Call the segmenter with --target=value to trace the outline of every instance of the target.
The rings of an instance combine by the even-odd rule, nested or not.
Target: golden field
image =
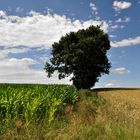
[[[127,119],[134,122],[135,123],[140,122],[140,89],[110,89],[111,90],[106,90],[100,91],[98,92],[100,96],[102,96],[106,101],[106,110],[115,115],[115,118],[113,119],[117,119],[121,115],[127,117],[124,119]]]

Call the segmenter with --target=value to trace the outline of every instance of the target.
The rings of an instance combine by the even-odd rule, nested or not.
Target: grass
[[[112,91],[112,90],[105,92],[107,91],[100,91],[99,93],[107,102],[106,107],[105,105],[106,114],[108,114],[108,112],[111,112],[111,114],[107,116],[109,117],[113,117],[113,119],[118,120],[120,120],[120,118],[131,121],[134,123],[140,122],[140,89],[135,89],[131,90],[127,89],[125,90],[116,90]]]
[[[33,120],[27,127],[19,121],[15,127],[8,128],[0,135],[0,140],[140,140],[140,100],[140,89],[97,89],[95,90],[82,90],[78,92],[79,101],[72,105],[68,104],[63,107],[65,113],[59,116],[55,119],[51,125],[48,125],[47,118],[43,118],[41,121]],[[0,127],[4,127],[2,124]]]

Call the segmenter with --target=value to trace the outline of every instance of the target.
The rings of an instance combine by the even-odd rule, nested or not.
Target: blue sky
[[[127,0],[123,1],[107,0],[108,1],[100,0],[70,0],[72,1],[64,0],[11,0],[1,0],[0,3],[0,82],[3,83],[62,83],[70,83],[69,78],[61,80],[61,81],[57,79],[57,71],[50,80],[48,79],[43,69],[45,62],[50,60],[51,45],[56,41],[59,41],[60,37],[71,31],[76,31],[82,28],[86,28],[91,25],[101,25],[101,27],[105,32],[109,34],[110,41],[112,46],[108,53],[109,60],[112,64],[109,75],[103,75],[100,79],[96,86],[97,87],[140,87],[140,80],[139,76],[140,68],[139,64],[140,56],[139,54],[140,50],[140,18],[139,14],[140,10],[140,0]]]

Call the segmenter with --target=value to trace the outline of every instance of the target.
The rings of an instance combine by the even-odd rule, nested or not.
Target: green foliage
[[[25,120],[26,124],[27,127],[33,119],[38,119],[46,117],[48,118],[49,124],[54,120],[55,114],[58,110],[61,105],[62,107],[64,103],[74,104],[78,99],[77,94],[75,87],[66,85],[25,85],[7,84],[1,84],[0,87],[0,123],[2,123],[2,122],[8,126],[12,122],[10,121],[15,120],[20,117],[21,117]]]
[[[79,89],[84,88],[82,89],[87,89],[93,86],[94,86],[95,82],[97,82],[99,77],[103,74],[108,74],[109,72],[110,64],[106,55],[108,49],[109,51],[110,47],[110,42],[108,38],[108,35],[103,32],[98,25],[96,28],[95,26],[91,26],[85,30],[84,29],[80,30],[77,32],[71,32],[63,37],[62,36],[60,40],[57,44],[56,42],[51,46],[53,47],[52,52],[52,56],[53,56],[49,63],[47,62],[45,66],[45,69],[48,75],[48,77],[51,77],[54,72],[54,71],[58,71],[59,75],[59,79],[61,79],[72,75],[74,76],[70,79],[72,80],[74,85]]]

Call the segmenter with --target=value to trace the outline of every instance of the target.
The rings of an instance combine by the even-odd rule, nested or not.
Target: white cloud
[[[5,12],[1,10],[0,11],[0,17],[5,17],[6,16],[6,12]]]
[[[90,5],[89,5],[94,14],[97,15],[98,14],[98,10],[95,4],[94,3],[90,3]]]
[[[118,36],[116,35],[112,35],[112,34],[108,36],[111,38],[116,38]]]
[[[69,81],[70,78],[62,79],[64,80],[60,80],[56,77],[58,76],[57,73],[54,74],[52,78],[47,78],[45,71],[41,70],[38,70],[30,68],[30,66],[35,64],[38,63],[34,60],[30,58],[25,58],[19,59],[15,58],[11,58],[9,59],[5,59],[0,61],[0,83],[41,83],[48,84],[46,83],[67,84],[72,84]]]
[[[17,12],[15,13],[22,13],[23,12],[23,8],[19,7],[17,7],[15,11]]]
[[[108,88],[110,87],[114,87],[116,85],[113,83],[108,83],[104,86]]]
[[[114,47],[119,47],[130,46],[140,44],[140,36],[138,36],[134,38],[130,38],[126,39],[116,42],[111,42],[111,46]]]
[[[114,1],[113,4],[113,9],[114,7],[115,11],[118,11],[129,8],[132,4],[130,3],[132,2],[120,1]]]
[[[95,4],[94,3],[90,3],[90,6],[93,11],[97,11],[97,8]]]
[[[45,71],[35,69],[30,65],[34,65],[40,63],[30,58],[24,58],[20,59],[14,58],[9,58],[9,54],[12,53],[24,53],[34,48],[37,49],[46,49],[51,48],[51,46],[54,42],[59,41],[60,37],[71,31],[76,31],[80,29],[89,27],[91,25],[101,25],[101,29],[103,29],[106,33],[108,30],[108,24],[104,21],[89,20],[85,21],[76,20],[72,20],[66,17],[67,16],[63,16],[56,14],[52,14],[48,13],[44,15],[40,13],[33,11],[30,12],[28,16],[24,17],[14,16],[8,16],[5,11],[0,11],[0,46],[4,46],[0,48],[0,82],[28,83],[61,83],[66,84],[71,83],[68,78],[60,80],[59,81],[57,77],[58,75],[56,72],[51,79],[46,77]],[[42,56],[39,60],[46,61],[47,57]],[[17,8],[17,12],[21,9]]]
[[[116,23],[129,22],[131,21],[131,18],[129,17],[123,17],[125,18],[120,18],[115,21]]]
[[[127,69],[123,67],[120,67],[118,68],[113,69],[110,71],[114,74],[119,74],[120,75],[130,73],[130,70],[127,70]]]
[[[36,61],[30,58],[25,58],[19,59],[15,58],[11,58],[9,59],[5,59],[1,61],[0,60],[0,65],[1,69],[0,67],[1,71],[3,68],[5,70],[4,66],[5,67],[9,68],[7,67],[11,68],[9,67],[14,67],[15,69],[14,69],[16,73],[16,69],[21,67],[24,69],[25,67],[26,69],[28,65],[32,65],[38,63]],[[8,69],[8,72],[10,70],[11,72],[11,69]],[[2,72],[2,73],[3,74],[5,71]]]
[[[28,48],[35,48],[46,49],[50,48],[53,43],[57,41],[59,41],[60,37],[71,31],[76,31],[79,29],[86,28],[91,25],[102,25],[102,29],[106,32],[108,31],[108,24],[104,21],[88,20],[83,22],[79,20],[72,20],[68,18],[65,16],[61,16],[57,14],[52,14],[54,15],[49,14],[43,15],[37,12],[32,11],[30,12],[30,16],[23,17],[15,16],[11,16],[5,15],[7,14],[0,10],[0,14],[5,17],[1,19],[0,20],[0,34],[2,34],[0,37],[0,46],[10,47],[22,45],[20,46],[28,46]]]
[[[109,27],[114,31],[116,29],[123,29],[124,27],[124,25],[113,25]]]
[[[111,27],[112,29],[116,29],[119,28],[119,25],[112,25]]]

